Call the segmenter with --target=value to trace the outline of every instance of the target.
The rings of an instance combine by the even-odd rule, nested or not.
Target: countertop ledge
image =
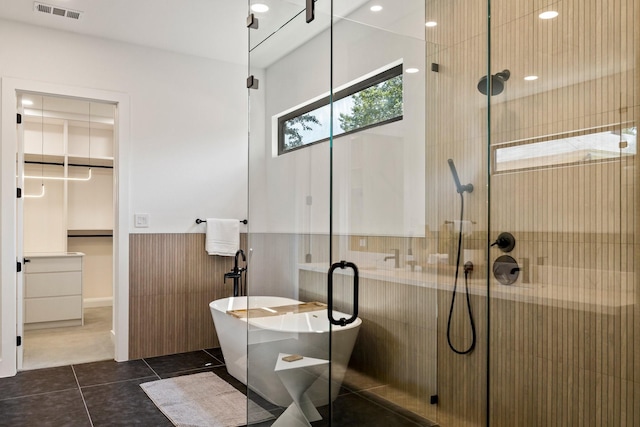
[[[634,290],[599,289],[580,287],[573,289],[568,285],[541,284],[535,283],[506,286],[499,284],[496,280],[492,280],[490,291],[491,298],[543,305],[555,307],[608,314],[619,314],[623,308],[635,305],[636,297]],[[359,273],[360,279],[370,279],[421,287],[437,290],[453,290],[454,280],[453,276],[447,275],[438,282],[438,275],[432,272],[425,272],[421,271],[413,272],[402,269],[376,269],[360,268]],[[469,283],[469,294],[487,297],[488,292],[484,279],[471,279]],[[329,267],[328,263],[298,263],[298,269],[327,274]],[[465,291],[464,275],[461,269],[457,285],[457,292],[462,295]],[[336,269],[334,273],[349,275],[353,274],[351,269]]]
[[[48,258],[71,257],[84,256],[85,254],[81,252],[60,252],[58,253],[25,253],[24,256],[30,258]]]

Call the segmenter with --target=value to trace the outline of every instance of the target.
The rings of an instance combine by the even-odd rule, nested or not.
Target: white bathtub
[[[247,308],[247,296],[219,299],[209,304],[228,372],[247,386],[247,348],[249,352],[249,387],[265,399],[279,406],[287,406],[293,401],[274,370],[279,353],[297,354],[308,357],[329,360],[329,322],[327,316],[327,309],[302,313],[290,313],[276,316],[253,318],[249,319],[249,346],[247,347],[247,320],[230,315],[227,311]],[[355,322],[345,326],[332,326],[332,345],[333,357],[331,361],[332,380],[331,397],[332,402],[337,397],[362,320],[358,318]],[[327,390],[328,372],[318,379],[306,392],[316,406],[322,406],[329,403]],[[261,296],[250,296],[248,308],[275,307],[296,304],[301,302],[288,298]],[[334,311],[334,319],[351,316]]]

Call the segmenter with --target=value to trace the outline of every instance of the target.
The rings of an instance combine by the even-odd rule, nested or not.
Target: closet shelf
[[[74,230],[67,230],[67,237],[113,237],[113,230],[109,229],[76,229]]]

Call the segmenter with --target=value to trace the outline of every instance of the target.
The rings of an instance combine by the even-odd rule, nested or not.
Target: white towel
[[[207,228],[205,248],[209,255],[234,256],[239,248],[239,225],[240,223],[238,219],[223,219],[207,218]]]

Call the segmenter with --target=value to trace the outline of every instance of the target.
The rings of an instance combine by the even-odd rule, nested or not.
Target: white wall
[[[246,66],[178,54],[0,20],[0,74],[4,87],[19,88],[14,82],[35,82],[28,87],[65,88],[72,97],[84,93],[96,94],[95,99],[118,100],[123,145],[119,147],[116,156],[122,169],[118,175],[128,178],[116,183],[123,200],[116,201],[124,208],[115,222],[125,225],[114,238],[118,259],[116,263],[116,301],[121,301],[115,320],[117,361],[127,358],[128,304],[128,232],[163,233],[204,232],[204,227],[194,225],[195,218],[208,216],[244,218],[246,214],[247,160],[246,127]],[[16,159],[10,149],[2,149],[3,178],[0,223],[3,231],[1,313],[0,375],[13,375],[16,357],[11,354],[15,348],[15,273],[15,184],[11,181]],[[12,88],[10,93],[2,92],[3,145],[9,147],[15,138],[12,121],[15,95]],[[142,229],[133,228],[133,212],[149,213],[151,227]]]
[[[114,221],[112,209],[113,203],[113,170],[106,168],[92,168],[92,176],[90,181],[74,181],[68,182],[68,214],[65,230],[112,230]]]
[[[333,190],[334,232],[382,235],[424,235],[424,158],[424,41],[344,20],[334,26],[333,87],[337,90],[354,81],[403,60],[404,68],[417,67],[421,73],[404,76],[404,117],[401,121],[334,139]],[[329,221],[329,153],[328,142],[305,148],[280,156],[273,156],[274,135],[272,128],[273,117],[329,93],[330,49],[328,32],[324,32],[266,68],[262,87],[265,92],[265,116],[264,149],[252,147],[252,159],[259,149],[264,153],[263,162],[256,162],[261,170],[260,179],[253,180],[254,164],[252,164],[252,186],[251,211],[260,216],[252,222],[257,231],[300,233],[327,233]],[[268,41],[272,44],[288,43],[287,37],[277,34]],[[307,197],[312,196],[312,205],[308,205]],[[257,147],[259,137],[252,135]]]
[[[67,248],[69,252],[81,252],[85,254],[83,258],[83,298],[85,307],[106,306],[113,304],[111,300],[113,294],[112,290],[113,268],[113,241],[111,237],[69,237]]]
[[[23,242],[24,253],[57,253],[66,252],[67,231],[66,226],[66,201],[65,182],[50,180],[44,183],[45,189],[45,196],[41,198],[24,198],[24,204],[23,227],[24,233]],[[42,168],[38,165],[25,165],[25,175],[39,176],[44,173],[50,176],[56,176],[60,174],[60,167],[47,165]],[[42,180],[26,179],[23,189],[25,195],[36,195],[41,194]]]
[[[196,217],[213,217],[244,218],[246,214],[247,159],[246,138],[246,66],[233,64],[40,28],[7,21],[0,21],[0,76],[128,93],[131,101],[131,118],[130,177],[129,188],[131,217],[134,212],[149,213],[151,227],[129,231],[156,233],[204,232],[204,227],[193,224]]]

